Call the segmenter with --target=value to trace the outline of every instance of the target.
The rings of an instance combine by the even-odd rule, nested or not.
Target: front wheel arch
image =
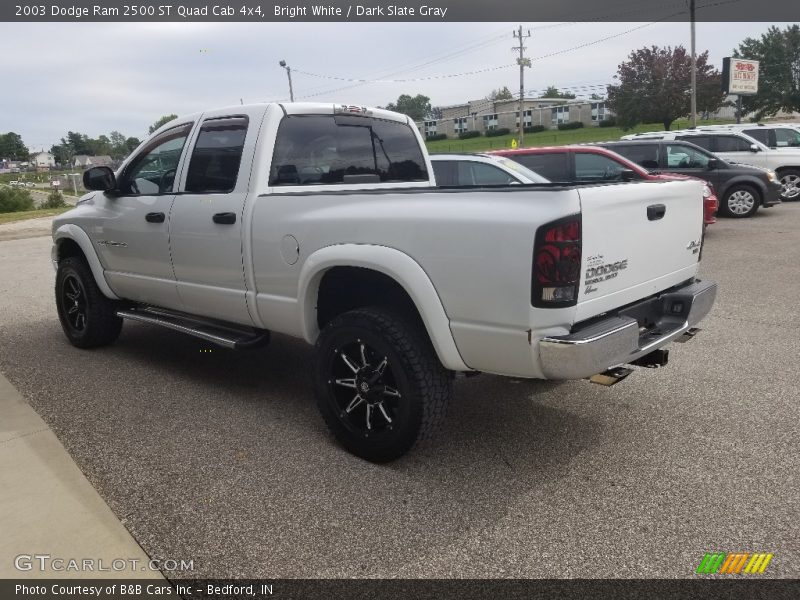
[[[110,287],[105,279],[103,266],[87,233],[80,226],[73,224],[65,224],[58,227],[53,236],[54,245],[53,256],[54,267],[57,267],[62,244],[69,244],[63,247],[73,249],[76,244],[84,260],[90,269],[97,285],[104,296],[112,301],[120,299]]]

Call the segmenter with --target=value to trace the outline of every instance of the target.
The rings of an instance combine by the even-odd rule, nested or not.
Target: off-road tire
[[[316,344],[313,375],[316,398],[322,416],[333,435],[348,451],[368,461],[381,463],[396,459],[408,452],[418,442],[431,436],[444,418],[452,391],[452,374],[442,366],[427,335],[416,319],[384,307],[367,307],[347,312],[336,317],[325,326]],[[341,388],[335,373],[347,376],[353,373],[352,384],[358,382],[359,375],[376,366],[382,359],[386,361],[384,377],[373,384],[372,395],[379,388],[396,392],[399,397],[389,396],[385,409],[392,419],[389,423],[372,403],[372,413],[368,412],[366,399],[347,413],[349,395],[354,394],[351,404],[362,394],[360,389]],[[366,429],[363,421],[369,422],[372,414],[373,429]],[[367,360],[357,349],[366,346]],[[371,381],[362,375],[361,384]],[[341,355],[346,353],[350,354],[346,362]],[[353,369],[352,363],[358,363],[358,370]]]
[[[108,345],[117,339],[121,331],[123,320],[116,315],[117,303],[103,295],[96,283],[93,274],[84,260],[79,257],[69,257],[59,261],[55,286],[55,297],[58,314],[64,333],[71,344],[79,348],[93,348]],[[76,310],[80,310],[84,318],[76,317]]]

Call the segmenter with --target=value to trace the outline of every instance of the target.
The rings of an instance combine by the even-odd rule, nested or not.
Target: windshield
[[[504,167],[517,173],[535,183],[550,183],[550,180],[540,175],[534,171],[515,161],[507,158],[498,156],[499,157],[495,157],[496,161]]]

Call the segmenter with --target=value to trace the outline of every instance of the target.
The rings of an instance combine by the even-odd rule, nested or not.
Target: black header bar
[[[234,0],[226,1],[186,0],[182,3],[169,0],[4,0],[0,5],[0,22],[70,22],[83,21],[106,22],[408,22],[520,22],[529,25],[544,22],[617,22],[689,21],[689,0],[472,0],[390,1],[380,0],[356,2],[345,0],[266,2],[258,0]],[[798,19],[797,0],[696,0],[696,20],[707,22],[788,22]]]
[[[795,600],[800,592],[799,580],[749,578],[711,579],[704,577],[691,580],[637,580],[633,579],[557,580],[532,579],[524,580],[371,580],[227,579],[124,580],[52,579],[0,580],[0,597],[4,600],[18,599],[39,600],[74,600],[81,598],[100,600],[206,600],[309,600],[313,599],[338,600],[522,600],[561,598],[613,598],[617,600],[641,600],[649,597],[664,600],[714,599],[737,600]]]

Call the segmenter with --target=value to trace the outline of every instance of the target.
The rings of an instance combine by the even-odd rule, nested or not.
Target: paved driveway
[[[691,577],[706,550],[774,552],[768,574],[800,577],[798,430],[800,415],[797,369],[800,346],[800,203],[781,205],[745,221],[723,220],[708,230],[702,274],[721,282],[718,304],[694,342],[674,346],[668,368],[639,371],[612,389],[577,381],[559,384],[485,376],[457,382],[449,419],[439,437],[393,465],[377,466],[358,460],[335,446],[316,411],[308,382],[310,349],[301,342],[277,335],[269,347],[243,354],[212,348],[192,338],[128,322],[118,343],[104,350],[80,351],[66,344],[55,316],[47,237],[0,242],[0,367],[55,431],[84,472],[147,552],[155,556],[195,559],[195,575],[289,577]]]

